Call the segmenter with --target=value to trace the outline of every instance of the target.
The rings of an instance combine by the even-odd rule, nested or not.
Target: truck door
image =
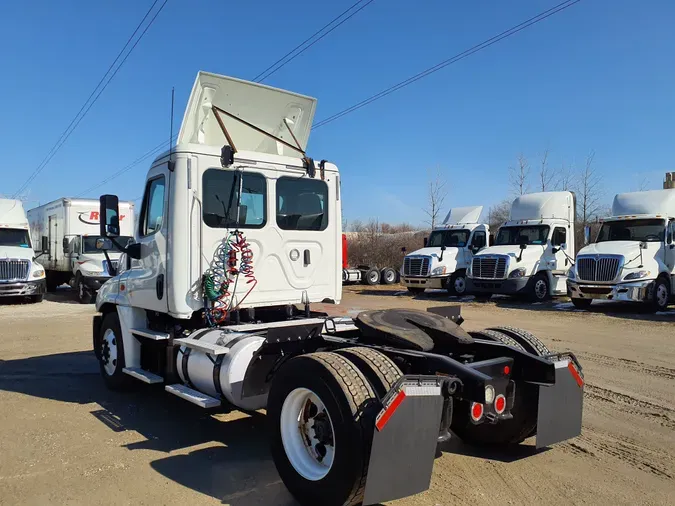
[[[169,184],[170,180],[167,164],[163,164],[152,169],[149,173],[143,198],[137,236],[141,251],[141,258],[132,262],[132,267],[127,273],[125,284],[130,303],[135,307],[162,312],[168,312],[167,292],[168,286],[166,278],[167,274],[167,241]]]
[[[553,269],[553,274],[565,274],[569,269],[571,267],[570,262],[565,253],[561,248],[564,243],[567,247],[567,228],[560,226],[556,226],[551,237],[551,247],[558,250],[553,255],[555,262]]]
[[[473,232],[471,237],[467,248],[465,248],[465,257],[464,268],[467,268],[470,264],[474,255],[487,246],[487,235],[486,231],[482,228],[476,228]]]
[[[56,269],[58,253],[59,248],[58,247],[57,220],[57,215],[52,215],[48,217],[48,240],[49,248],[48,259],[50,263],[50,266],[52,269]]]
[[[671,293],[675,294],[675,219],[671,219],[669,222],[667,232],[667,242],[665,252],[665,262],[668,269],[669,269],[671,281]]]

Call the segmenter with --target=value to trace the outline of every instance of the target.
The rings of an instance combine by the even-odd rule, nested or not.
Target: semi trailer
[[[533,335],[510,326],[466,333],[458,307],[436,308],[429,312],[393,309],[361,312],[355,319],[332,317],[311,307],[315,302],[340,303],[341,197],[337,165],[307,157],[306,147],[317,101],[313,98],[223,76],[199,72],[190,96],[175,147],[155,159],[148,172],[134,243],[118,246],[120,209],[116,195],[100,197],[100,238],[96,244],[106,254],[113,245],[124,251],[115,275],[98,292],[92,331],[93,347],[105,385],[119,390],[138,380],[204,408],[231,406],[247,411],[265,409],[270,421],[271,454],[283,483],[302,505],[338,506],[381,503],[428,489],[438,442],[457,436],[470,443],[508,447],[534,435],[540,448],[580,434],[584,383],[582,368],[572,353],[552,353]]]
[[[604,218],[595,242],[582,248],[578,253],[575,266],[570,271],[567,283],[573,304],[578,308],[587,309],[596,299],[618,301],[641,302],[655,311],[665,310],[675,294],[675,189],[658,190],[618,194],[614,198],[611,217]]]
[[[28,220],[21,201],[13,199],[0,199],[0,297],[27,297],[34,302],[40,302],[44,299],[45,287],[45,271],[43,267],[36,259],[41,255],[35,251],[42,247],[39,242],[36,249],[32,240]]]
[[[493,245],[484,249],[474,256],[467,272],[467,283],[468,291],[479,297],[489,298],[492,294],[522,295],[537,303],[556,295],[565,295],[567,275],[574,262],[575,242],[575,219],[576,199],[571,191],[531,193],[519,196],[512,203],[509,220],[500,227]]]
[[[29,210],[27,215],[33,237],[41,238],[46,245],[43,260],[46,271],[46,283],[47,291],[52,292],[60,285],[67,283],[76,289],[78,300],[82,303],[90,303],[101,285],[111,277],[111,267],[116,265],[121,254],[120,247],[109,250],[107,260],[102,251],[96,248],[96,241],[99,237],[99,201],[90,199],[61,198]],[[134,202],[119,202],[120,212],[119,221],[122,235],[117,239],[117,243],[126,244],[133,234],[134,222]]]
[[[460,296],[466,294],[466,270],[471,263],[474,255],[488,246],[490,232],[488,225],[479,223],[483,208],[482,206],[451,208],[442,226],[432,230],[428,238],[424,239],[424,247],[405,256],[401,270],[403,283],[412,294],[422,293],[428,288],[445,289],[452,295]]]

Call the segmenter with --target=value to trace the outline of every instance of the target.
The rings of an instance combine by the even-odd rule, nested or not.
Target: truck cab
[[[460,296],[466,294],[466,271],[474,256],[488,245],[489,225],[478,223],[483,209],[482,206],[452,208],[440,228],[435,228],[425,240],[424,247],[405,256],[401,271],[403,283],[412,294],[421,293],[428,288],[445,289],[452,295]]]
[[[588,308],[595,299],[620,301],[641,302],[656,311],[664,311],[673,298],[675,283],[675,189],[617,194],[614,198],[611,217],[604,218],[595,242],[586,246],[579,251],[575,267],[571,271],[567,282],[573,304],[579,308]]]
[[[0,199],[0,297],[14,296],[19,297],[28,297],[34,302],[42,301],[45,291],[45,271],[42,265],[37,262],[37,256],[33,247],[28,221],[21,201],[12,199]]]
[[[535,301],[543,301],[553,296],[565,294],[567,275],[574,262],[574,233],[575,199],[573,192],[540,192],[520,196],[512,203],[509,220],[500,227],[493,245],[483,250],[474,257],[467,273],[467,283],[468,291],[480,297],[489,297],[493,294],[524,295]]]

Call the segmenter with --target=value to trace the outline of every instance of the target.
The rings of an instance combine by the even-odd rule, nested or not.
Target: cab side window
[[[566,229],[561,227],[555,227],[552,237],[551,242],[553,246],[558,247],[566,242]]]
[[[279,228],[287,230],[321,231],[326,229],[328,224],[328,185],[323,181],[312,179],[282,177],[277,180],[276,187],[277,200],[276,204],[277,212],[276,220]]]
[[[161,230],[164,222],[165,196],[165,178],[163,175],[148,181],[146,188],[146,192],[144,198],[140,224],[140,236],[146,236],[152,235]]]
[[[471,244],[472,248],[479,249],[486,247],[486,233],[483,231],[475,231],[472,239]]]

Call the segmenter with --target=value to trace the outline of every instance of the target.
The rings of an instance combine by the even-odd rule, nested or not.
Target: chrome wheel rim
[[[541,300],[545,298],[548,292],[546,283],[544,280],[540,279],[536,281],[534,289],[536,298],[540,300]]]
[[[102,341],[101,360],[106,373],[110,376],[114,374],[117,367],[117,361],[118,357],[117,348],[117,339],[113,330],[111,329],[107,329],[104,333]]]
[[[656,293],[656,300],[659,307],[666,307],[668,300],[668,293],[667,286],[662,283],[657,286]]]
[[[461,295],[465,292],[466,288],[465,278],[463,277],[459,277],[455,279],[454,284],[454,289],[456,293]]]

